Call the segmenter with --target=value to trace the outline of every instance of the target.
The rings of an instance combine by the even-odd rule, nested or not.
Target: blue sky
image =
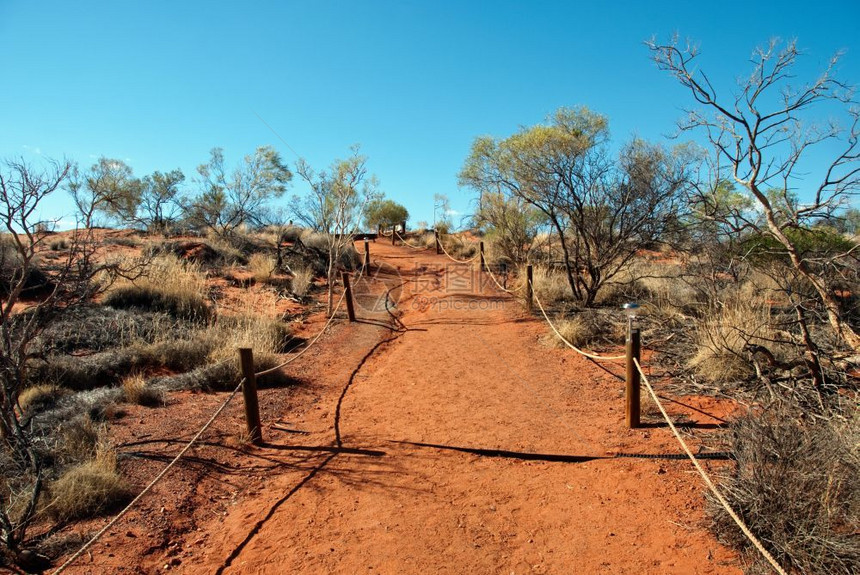
[[[860,82],[860,2],[589,2],[344,1],[222,2],[91,2],[0,0],[0,157],[67,157],[87,167],[100,155],[126,160],[138,175],[181,168],[190,180],[213,146],[223,146],[230,165],[259,145],[273,144],[291,164],[299,153],[318,169],[348,154],[350,144],[360,143],[386,195],[407,206],[414,222],[433,219],[433,194],[447,194],[455,211],[468,214],[473,208],[472,193],[457,188],[456,176],[475,136],[508,136],[520,126],[538,123],[559,106],[585,105],[608,116],[616,145],[634,135],[658,141],[671,132],[690,96],[651,63],[643,41],[654,35],[667,39],[674,31],[700,44],[703,64],[716,84],[731,88],[736,77],[746,72],[751,49],[773,37],[796,38],[807,53],[800,69],[811,78],[836,50],[846,50],[838,75],[850,83]],[[71,215],[71,202],[58,195],[46,208],[47,216]],[[291,193],[303,192],[297,181]]]

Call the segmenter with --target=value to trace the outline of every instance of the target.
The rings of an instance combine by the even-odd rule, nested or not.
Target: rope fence
[[[429,248],[422,246],[415,246],[409,243],[404,235],[398,232],[394,232],[401,241],[405,246],[415,250],[425,250]]]
[[[484,266],[489,276],[498,288],[500,290],[507,293],[512,295],[517,293],[517,291],[508,289],[501,284],[497,279],[493,273],[486,259],[484,259]]]
[[[585,351],[575,346],[564,337],[550,319],[537,294],[531,279],[527,282],[531,289],[531,293],[545,320],[558,338],[570,348],[581,355],[597,361],[614,361],[626,359],[634,364],[641,382],[650,395],[673,434],[709,489],[720,504],[733,520],[741,531],[779,575],[788,575],[784,568],[778,563],[730,505],[702,466],[677,429],[644,372],[638,357],[634,355],[603,356]],[[508,293],[516,293],[503,287],[493,275],[488,264],[484,260],[484,266],[491,278],[500,289]]]
[[[530,280],[529,285],[531,286],[533,296],[543,316],[558,338],[570,348],[576,352],[584,356],[597,361],[614,361],[624,359],[628,356],[625,355],[611,356],[603,356],[585,351],[575,346],[571,343],[563,336],[552,322],[546,312],[534,289],[533,283]]]
[[[452,256],[445,248],[443,243],[440,238],[438,245],[439,245],[442,251],[448,258],[456,263],[468,263],[472,262],[481,256],[480,252],[476,253],[473,257],[465,260],[459,260]]]
[[[243,377],[239,383],[213,413],[209,419],[183,448],[144,488],[134,499],[95,534],[77,551],[59,567],[52,574],[57,575],[63,572],[85,553],[95,544],[149,493],[182,458],[211,426],[242,389],[248,379]],[[259,377],[276,371],[292,363],[313,347],[330,326],[345,298],[347,292],[344,291],[323,328],[318,332],[302,350],[280,364],[271,368],[254,373],[254,377]],[[361,278],[360,272],[355,281]]]
[[[245,382],[244,377],[237,386],[216,410],[205,424],[185,446],[150,482],[134,499],[101,529],[64,563],[53,572],[54,575],[62,573],[78,559],[118,522],[147,494],[159,483],[174,466],[191,448],[197,441],[209,428],[234,398]]]
[[[638,389],[640,381],[650,395],[684,452],[717,500],[747,538],[779,575],[788,575],[734,510],[713,482],[679,432],[649,381],[639,361],[638,345],[633,352],[629,341],[626,355],[607,356],[592,353],[579,348],[566,339],[552,322],[536,292],[530,273],[526,283],[517,290],[506,289],[496,278],[483,255],[483,249],[469,260],[458,260],[447,251],[440,240],[437,244],[448,258],[457,263],[469,263],[480,257],[482,266],[499,289],[509,294],[515,294],[524,287],[537,304],[543,317],[557,337],[568,347],[580,355],[596,361],[616,361],[626,359],[628,364],[628,404],[630,400],[630,381],[634,382],[636,389],[634,399],[638,404]],[[249,393],[243,388],[247,385],[256,400],[255,378],[280,370],[302,356],[315,345],[332,324],[338,311],[346,298],[351,296],[345,272],[344,277],[345,288],[326,323],[302,350],[276,366],[254,373],[251,359],[244,377],[176,456],[115,516],[59,567],[53,571],[53,575],[62,573],[92,547],[151,491],[188,452],[230,404],[240,390]],[[391,230],[406,246],[416,250],[427,249],[410,245],[396,230]],[[365,272],[364,265],[353,280],[357,283]],[[636,406],[636,421],[638,425],[638,406]],[[255,417],[259,427],[259,412]],[[638,343],[638,330],[633,330],[635,334]]]

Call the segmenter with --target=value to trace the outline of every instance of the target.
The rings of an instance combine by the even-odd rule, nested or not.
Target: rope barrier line
[[[289,364],[297,359],[312,347],[325,332],[333,321],[335,317],[335,312],[337,312],[345,297],[345,291],[344,291],[334,309],[332,314],[320,332],[298,353],[282,363],[271,368],[255,373],[255,377],[259,377],[271,373],[280,369]]]
[[[496,278],[492,272],[486,259],[486,257],[484,261],[484,266],[489,275],[492,280],[500,290],[509,294],[516,294],[518,290],[510,290],[502,286]]]
[[[59,575],[79,558],[138,503],[168,472],[190,449],[212,424],[234,398],[245,382],[244,377],[235,388],[204,425],[176,456],[166,465],[134,499],[63,564],[53,572],[53,575]],[[311,348],[320,338],[332,323],[335,317],[335,313],[340,307],[345,298],[346,292],[344,291],[324,327],[301,351],[284,362],[272,368],[255,373],[255,377],[266,375],[284,367],[297,359]],[[364,271],[362,268],[356,278],[357,283]]]
[[[424,250],[428,249],[428,248],[420,246],[414,246],[409,243],[404,236],[399,233],[400,232],[394,232],[398,234],[397,235],[397,236],[402,242],[406,247],[417,250]]]
[[[244,377],[236,387],[205,424],[185,446],[150,482],[134,499],[63,564],[53,572],[53,575],[59,575],[87,551],[93,545],[147,494],[190,449],[202,435],[211,425],[238,393],[245,381]]]
[[[725,510],[739,527],[745,536],[749,539],[762,555],[780,575],[787,575],[787,573],[773,557],[732,508],[702,467],[678,431],[659,399],[647,378],[638,360],[634,358],[634,362],[645,386],[670,428],[672,432],[708,487]]]
[[[613,361],[627,358],[626,355],[612,356],[603,356],[587,352],[573,345],[565,338],[561,334],[551,321],[537,295],[532,282],[529,282],[532,288],[532,294],[545,319],[555,333],[557,337],[569,347],[578,353],[586,357],[599,361]]]
[[[466,260],[459,260],[450,255],[445,248],[444,245],[440,237],[439,245],[445,255],[450,259],[456,263],[470,263],[476,259],[480,256],[480,252],[476,253],[473,257]]]

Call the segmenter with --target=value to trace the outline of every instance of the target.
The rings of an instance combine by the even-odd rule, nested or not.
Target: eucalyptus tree
[[[637,139],[626,145],[617,159],[610,154],[608,121],[605,117],[583,108],[558,109],[544,124],[524,128],[505,139],[477,137],[460,175],[460,182],[477,190],[484,195],[499,194],[520,200],[540,211],[560,243],[565,273],[573,296],[587,305],[592,305],[601,287],[617,275],[640,249],[658,240],[677,219],[682,193],[695,171],[696,151],[687,145],[670,150]]]

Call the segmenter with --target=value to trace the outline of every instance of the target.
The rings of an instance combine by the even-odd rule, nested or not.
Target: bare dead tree
[[[129,275],[132,269],[120,269],[120,264],[97,261],[93,229],[85,227],[70,232],[64,257],[48,265],[38,259],[54,222],[39,220],[40,209],[49,196],[68,183],[73,167],[69,162],[49,161],[45,168],[35,168],[20,158],[4,161],[0,169],[0,221],[5,231],[0,238],[0,391],[0,458],[4,467],[0,487],[0,539],[6,552],[17,558],[28,529],[35,517],[43,487],[47,465],[43,453],[36,449],[31,431],[22,421],[22,413],[17,399],[28,382],[28,369],[34,357],[35,340],[50,324],[76,306],[88,301],[117,274]],[[91,210],[83,216],[90,222]]]
[[[738,90],[730,94],[719,93],[705,72],[697,66],[698,49],[690,44],[681,46],[676,38],[663,45],[653,40],[647,43],[658,68],[669,73],[689,90],[698,107],[688,110],[688,116],[680,125],[681,130],[696,130],[704,133],[715,151],[715,181],[725,180],[722,173],[726,170],[754,203],[758,215],[721,220],[739,230],[743,227],[772,237],[781,247],[791,264],[813,287],[837,336],[855,351],[860,351],[860,335],[845,319],[823,266],[815,265],[799,246],[798,233],[810,230],[814,222],[834,217],[860,189],[860,163],[857,158],[860,115],[849,86],[833,76],[840,54],[835,55],[818,78],[803,84],[794,84],[795,67],[801,54],[795,41],[784,43],[776,38],[753,52],[751,73],[739,82]],[[809,182],[804,173],[810,151],[826,143],[840,146],[824,168],[820,177],[803,189],[810,196],[797,202],[795,182]],[[823,124],[810,121],[810,112],[832,105],[838,106],[849,120],[847,129],[830,120]],[[829,264],[846,254],[832,254]]]

